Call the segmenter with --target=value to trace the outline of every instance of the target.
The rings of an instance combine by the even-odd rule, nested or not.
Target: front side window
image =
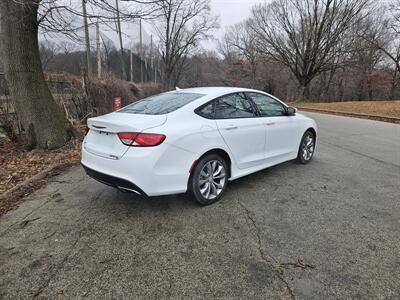
[[[217,99],[214,106],[214,115],[215,119],[225,119],[242,118],[246,118],[255,117],[256,114],[251,103],[245,96],[243,93],[237,93],[235,94],[227,95]]]
[[[283,116],[287,115],[286,114],[286,110],[284,106],[278,101],[266,95],[258,93],[248,93],[248,95],[253,101],[257,107],[262,117]]]
[[[191,102],[204,96],[203,94],[193,93],[171,92],[167,93],[164,93],[149,97],[139,101],[127,106],[117,112],[137,114],[156,115],[167,114],[176,110]]]

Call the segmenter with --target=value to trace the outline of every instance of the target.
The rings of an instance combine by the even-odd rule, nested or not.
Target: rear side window
[[[214,100],[203,107],[201,109],[197,110],[197,114],[198,114],[203,117],[210,119],[213,119],[214,117]]]
[[[156,115],[167,114],[172,112],[182,107],[191,102],[204,96],[203,94],[193,93],[171,92],[173,93],[164,93],[149,97],[139,101],[127,106],[117,112],[137,114]]]

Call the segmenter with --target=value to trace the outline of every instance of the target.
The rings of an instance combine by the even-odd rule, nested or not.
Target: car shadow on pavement
[[[133,193],[120,191],[113,188],[106,187],[108,194],[113,194],[112,198],[115,205],[120,204],[135,209],[144,209],[148,208],[154,210],[167,210],[171,208],[200,208],[202,206],[196,202],[194,198],[188,193],[172,195],[149,197],[140,196]],[[303,166],[294,161],[289,161],[249,175],[229,182],[226,195],[221,199],[220,203],[229,202],[233,192],[234,193],[247,190],[256,189],[267,182],[268,183],[270,179],[287,172],[291,169],[296,169]]]

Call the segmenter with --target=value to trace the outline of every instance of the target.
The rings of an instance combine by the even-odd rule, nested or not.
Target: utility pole
[[[154,68],[153,63],[153,36],[151,33],[150,48],[150,69],[153,69]],[[150,81],[151,79],[151,74],[149,79]]]
[[[157,75],[158,59],[158,48],[153,52],[155,52],[154,57],[154,83],[157,84]]]
[[[139,48],[140,54],[140,71],[141,83],[143,83],[143,65],[142,61],[143,57],[142,38],[142,22],[140,18],[139,26],[140,32],[139,37],[140,35],[140,50]]]
[[[133,49],[133,45],[130,50],[130,80],[131,82],[135,81],[133,79],[134,74],[133,73],[133,51],[132,47]]]
[[[123,47],[122,34],[119,9],[119,4],[118,0],[116,0],[116,6],[117,30],[119,38],[120,48],[120,57],[122,73],[122,78],[123,80],[127,80],[126,70],[125,69],[124,56]]]
[[[157,54],[155,56],[154,71],[154,81],[156,85],[157,83],[157,76],[158,60],[158,48],[156,51]]]
[[[101,67],[102,69],[101,60],[101,56],[100,39],[100,33],[99,24],[99,20],[97,20],[96,27],[96,43],[97,61],[97,77],[100,78],[101,78],[101,74],[102,72]]]
[[[84,26],[85,35],[86,53],[86,67],[88,75],[89,77],[92,73],[91,58],[90,47],[90,43],[89,30],[88,26],[87,13],[86,4],[87,0],[82,0],[82,7]]]

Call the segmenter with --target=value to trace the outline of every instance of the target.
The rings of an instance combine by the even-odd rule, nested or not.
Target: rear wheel
[[[315,136],[313,132],[311,131],[307,131],[303,136],[299,147],[298,156],[297,158],[300,163],[305,164],[311,161],[312,158],[314,154],[315,146]]]
[[[189,188],[190,192],[199,204],[204,205],[208,205],[217,202],[223,195],[226,189],[228,177],[228,169],[227,164],[223,158],[216,154],[209,154],[199,160],[193,172],[189,182]]]

